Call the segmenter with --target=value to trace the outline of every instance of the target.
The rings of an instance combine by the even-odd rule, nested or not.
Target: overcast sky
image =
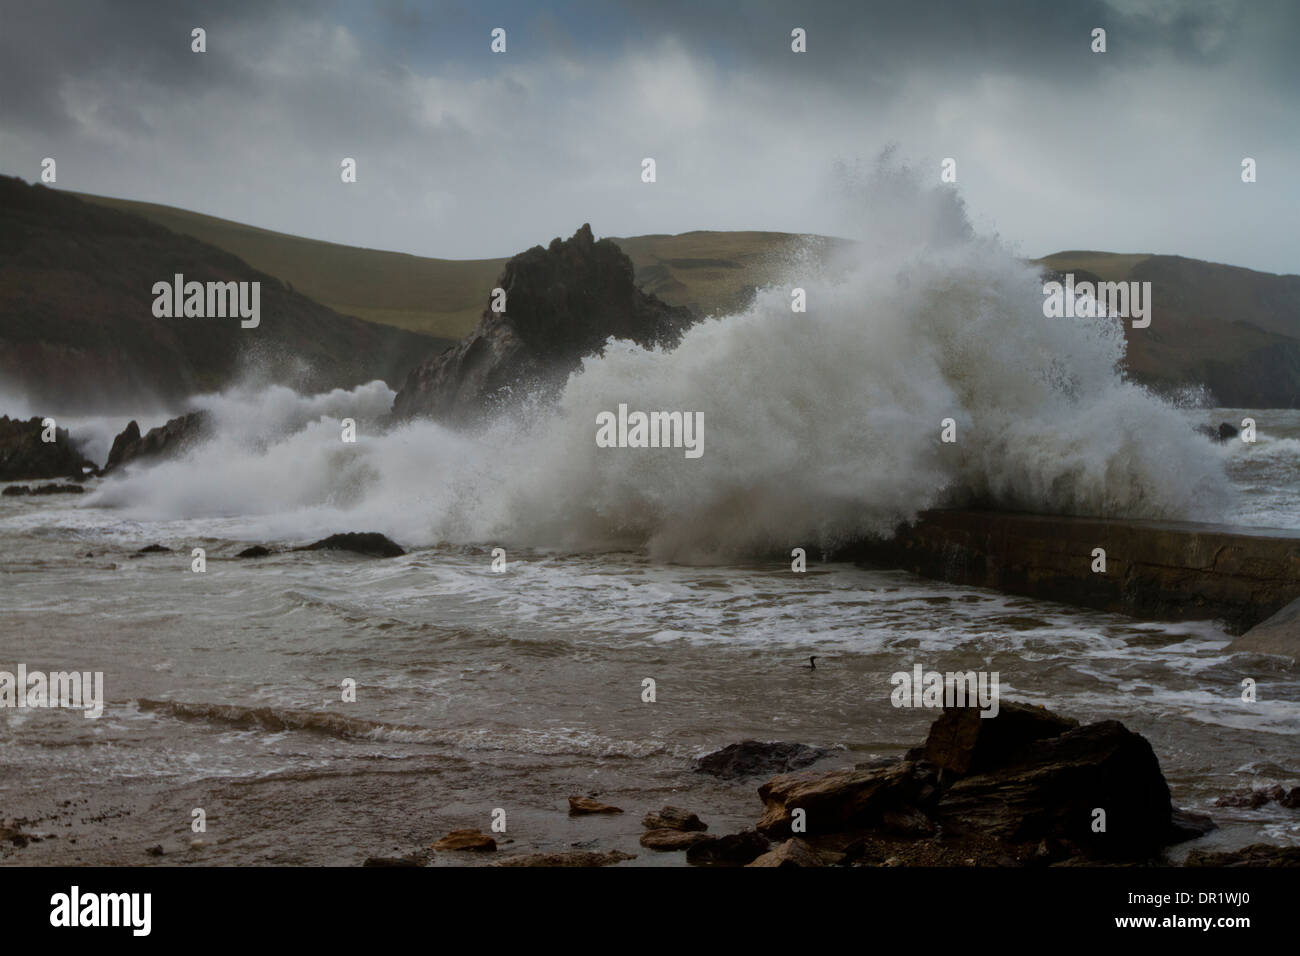
[[[0,172],[35,181],[43,156],[57,159],[58,188],[165,203],[281,231],[348,244],[452,258],[506,256],[590,221],[599,236],[732,228],[846,234],[826,191],[835,162],[870,162],[887,144],[938,179],[941,159],[957,159],[957,182],[978,231],[998,233],[1032,257],[1067,248],[1178,254],[1278,272],[1300,273],[1299,2],[1166,0],[799,2],[684,0],[495,3],[341,2],[125,2],[0,0]],[[340,182],[342,157],[358,160],[358,183]],[[207,53],[191,53],[191,28],[207,29]],[[1241,182],[1243,156],[1258,161],[1258,182]],[[642,158],[657,160],[657,183],[641,182]],[[1090,52],[1094,27],[1107,30],[1107,53]],[[807,30],[807,53],[790,51],[794,27]],[[506,53],[489,51],[494,27],[506,29]]]

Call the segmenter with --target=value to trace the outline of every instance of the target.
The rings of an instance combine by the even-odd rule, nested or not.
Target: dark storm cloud
[[[174,204],[297,234],[432,255],[503,255],[590,220],[605,235],[720,227],[832,231],[820,188],[836,161],[868,160],[891,142],[918,164],[957,157],[960,187],[979,225],[1023,241],[1034,254],[1072,246],[1184,253],[1282,271],[1300,269],[1300,242],[1290,224],[1300,209],[1293,171],[1300,141],[1292,103],[1300,72],[1291,45],[1300,33],[1300,4],[1132,0],[844,3],[712,2],[437,3],[259,2],[0,2],[0,170],[34,179],[42,156],[58,156],[61,187]],[[1256,192],[1244,192],[1233,170],[1246,154],[1261,161]],[[359,183],[340,191],[337,170],[343,155],[359,159]],[[637,179],[642,156],[656,156],[661,180],[651,189]],[[509,54],[490,55],[487,34],[496,25],[508,29]],[[190,53],[190,29],[207,29],[209,53]],[[790,53],[790,29],[807,29],[808,54]],[[1107,53],[1089,50],[1093,27],[1107,29]]]

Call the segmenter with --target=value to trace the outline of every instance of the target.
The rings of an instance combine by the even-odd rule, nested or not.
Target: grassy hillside
[[[1146,330],[1125,329],[1129,339],[1128,371],[1135,379],[1162,389],[1206,385],[1224,405],[1300,406],[1300,276],[1279,276],[1173,256],[1074,250],[1056,253],[1037,261],[1044,269],[1089,274],[1107,281],[1152,281],[1154,294],[1153,324]],[[453,260],[424,258],[303,239],[160,205],[85,196],[88,201],[138,214],[165,227],[234,253],[257,269],[283,279],[295,289],[341,313],[449,339],[461,338],[473,328],[507,259]],[[682,234],[614,238],[633,261],[639,286],[670,304],[687,306],[701,314],[724,314],[744,306],[757,286],[780,279],[802,248],[815,257],[844,240],[779,233],[698,231]]]
[[[507,258],[447,260],[352,247],[293,236],[158,204],[77,194],[86,201],[142,216],[174,232],[188,235],[233,253],[257,269],[285,280],[296,290],[338,312],[443,338],[460,339],[475,326]],[[756,287],[771,279],[803,243],[801,236],[775,232],[699,232],[614,239],[633,261],[639,286],[671,305],[687,306],[702,314],[730,312],[745,303]],[[813,236],[813,243],[834,242]]]
[[[81,201],[66,193],[0,176],[0,380],[37,403],[66,412],[150,407],[223,386],[253,367],[277,381],[312,390],[357,384],[376,378],[400,382],[412,366],[446,344],[427,337],[341,315],[284,286],[279,279],[255,269],[227,251],[121,211]],[[238,319],[158,318],[153,315],[153,285],[177,273],[192,281],[260,281],[260,326],[242,329]]]

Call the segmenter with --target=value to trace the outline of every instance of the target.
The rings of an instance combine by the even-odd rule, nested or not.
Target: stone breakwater
[[[941,510],[922,513],[914,524],[902,527],[891,540],[862,543],[841,557],[907,570],[929,578],[1128,614],[1140,618],[1176,620],[1222,620],[1236,633],[1246,632],[1300,597],[1300,535],[1287,531],[1186,523],[1041,515],[969,510]]]

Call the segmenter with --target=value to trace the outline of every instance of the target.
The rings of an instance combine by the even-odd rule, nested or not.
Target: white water
[[[248,536],[298,540],[337,530],[378,530],[408,545],[473,542],[571,550],[614,547],[644,549],[654,559],[699,562],[757,553],[828,547],[867,533],[888,531],[923,508],[980,499],[999,506],[1057,513],[1220,521],[1233,505],[1222,453],[1192,431],[1187,414],[1119,377],[1124,340],[1116,319],[1044,318],[1039,276],[1000,241],[974,236],[955,191],[922,187],[916,174],[883,166],[854,188],[861,244],[825,269],[791,265],[790,283],[764,290],[743,314],[701,322],[669,353],[615,341],[572,376],[556,409],[504,418],[477,435],[458,434],[426,421],[382,431],[380,420],[393,395],[381,382],[324,396],[301,397],[284,388],[236,389],[192,402],[217,414],[219,437],[186,458],[112,479],[86,503],[153,520],[246,515]],[[703,412],[705,456],[688,461],[678,449],[600,449],[594,444],[596,415],[623,402],[633,409]],[[358,443],[340,442],[340,418],[358,419]],[[791,313],[791,285],[807,289],[808,313]],[[944,418],[956,421],[957,443],[939,442]]]

